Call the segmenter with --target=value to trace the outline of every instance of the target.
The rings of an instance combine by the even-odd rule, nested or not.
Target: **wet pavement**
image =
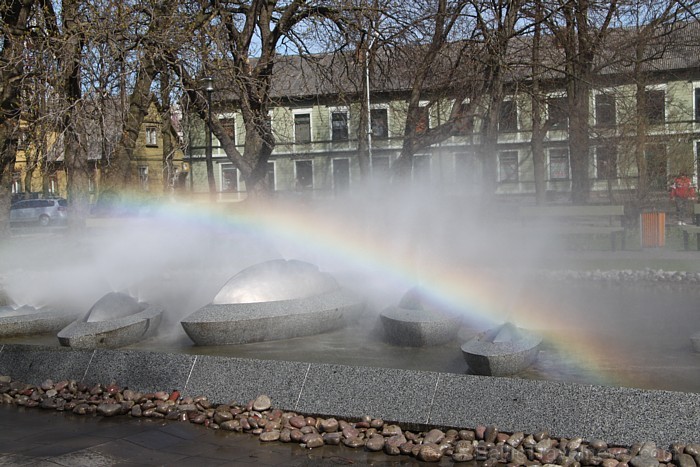
[[[408,456],[395,457],[342,446],[325,446],[310,451],[294,443],[262,443],[255,435],[213,430],[190,423],[119,416],[115,417],[83,416],[67,413],[0,405],[0,466],[68,466],[72,467],[121,466],[287,466],[295,467],[310,466],[368,465],[375,466],[418,466],[427,465]],[[451,462],[430,465],[453,465]]]

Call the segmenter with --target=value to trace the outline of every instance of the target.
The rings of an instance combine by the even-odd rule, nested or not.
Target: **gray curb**
[[[628,445],[644,441],[653,441],[660,445],[700,442],[700,394],[506,378],[497,378],[418,371],[339,365],[161,353],[126,350],[86,350],[28,345],[0,345],[0,375],[8,375],[17,380],[37,385],[46,380],[74,379],[88,384],[116,382],[122,386],[141,391],[180,390],[184,396],[206,395],[213,403],[246,402],[262,394],[270,395],[274,407],[309,414],[354,419],[367,415],[412,427],[436,426],[441,427],[473,428],[479,425],[496,425],[501,432],[523,431],[529,433],[547,429],[552,437],[602,439],[611,444]]]

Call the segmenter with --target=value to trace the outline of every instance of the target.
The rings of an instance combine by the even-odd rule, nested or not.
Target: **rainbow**
[[[626,385],[616,377],[606,376],[599,365],[606,360],[601,346],[591,343],[589,337],[567,330],[568,323],[557,322],[557,317],[562,315],[521,290],[505,294],[503,282],[497,277],[484,273],[483,268],[473,268],[453,260],[423,256],[406,242],[395,245],[394,239],[381,235],[381,231],[360,222],[353,222],[336,215],[332,209],[321,209],[301,203],[276,202],[251,205],[247,203],[223,203],[210,207],[198,204],[170,204],[162,206],[160,219],[175,223],[195,223],[207,228],[230,232],[234,231],[263,235],[276,241],[306,248],[320,258],[344,265],[351,270],[368,271],[389,281],[405,291],[417,285],[429,299],[461,314],[468,326],[482,328],[509,320],[518,325],[532,329],[544,330],[546,341],[570,357],[573,364],[596,377],[596,382],[601,384]]]

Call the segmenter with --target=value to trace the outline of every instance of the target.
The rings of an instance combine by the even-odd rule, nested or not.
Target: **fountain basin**
[[[343,327],[346,323],[346,316],[362,311],[364,304],[353,294],[341,288],[328,292],[308,297],[285,300],[245,303],[213,304],[206,305],[181,321],[182,327],[193,342],[198,345],[217,345],[240,344],[314,335]]]
[[[442,345],[454,339],[460,326],[461,320],[447,314],[432,310],[406,308],[399,306],[392,306],[384,310],[380,315],[386,341],[395,345],[416,347]]]
[[[61,330],[57,335],[60,345],[78,348],[116,348],[133,344],[154,334],[161,320],[163,309],[137,300],[122,293],[109,293],[95,303],[88,314],[83,318],[73,322]]]
[[[510,323],[506,323],[498,327],[476,335],[461,346],[463,356],[472,374],[488,376],[507,376],[519,373],[533,364],[537,358],[542,339],[534,334],[517,327]]]
[[[0,337],[24,336],[26,335],[55,333],[77,318],[77,314],[48,307],[40,308],[36,308],[26,305],[16,308],[9,306],[4,306],[0,307]]]

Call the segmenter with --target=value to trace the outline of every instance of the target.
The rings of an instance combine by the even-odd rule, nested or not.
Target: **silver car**
[[[19,201],[11,205],[10,214],[10,224],[27,223],[37,223],[42,226],[47,226],[50,224],[64,223],[67,218],[67,201],[62,198],[54,199],[32,199]]]

